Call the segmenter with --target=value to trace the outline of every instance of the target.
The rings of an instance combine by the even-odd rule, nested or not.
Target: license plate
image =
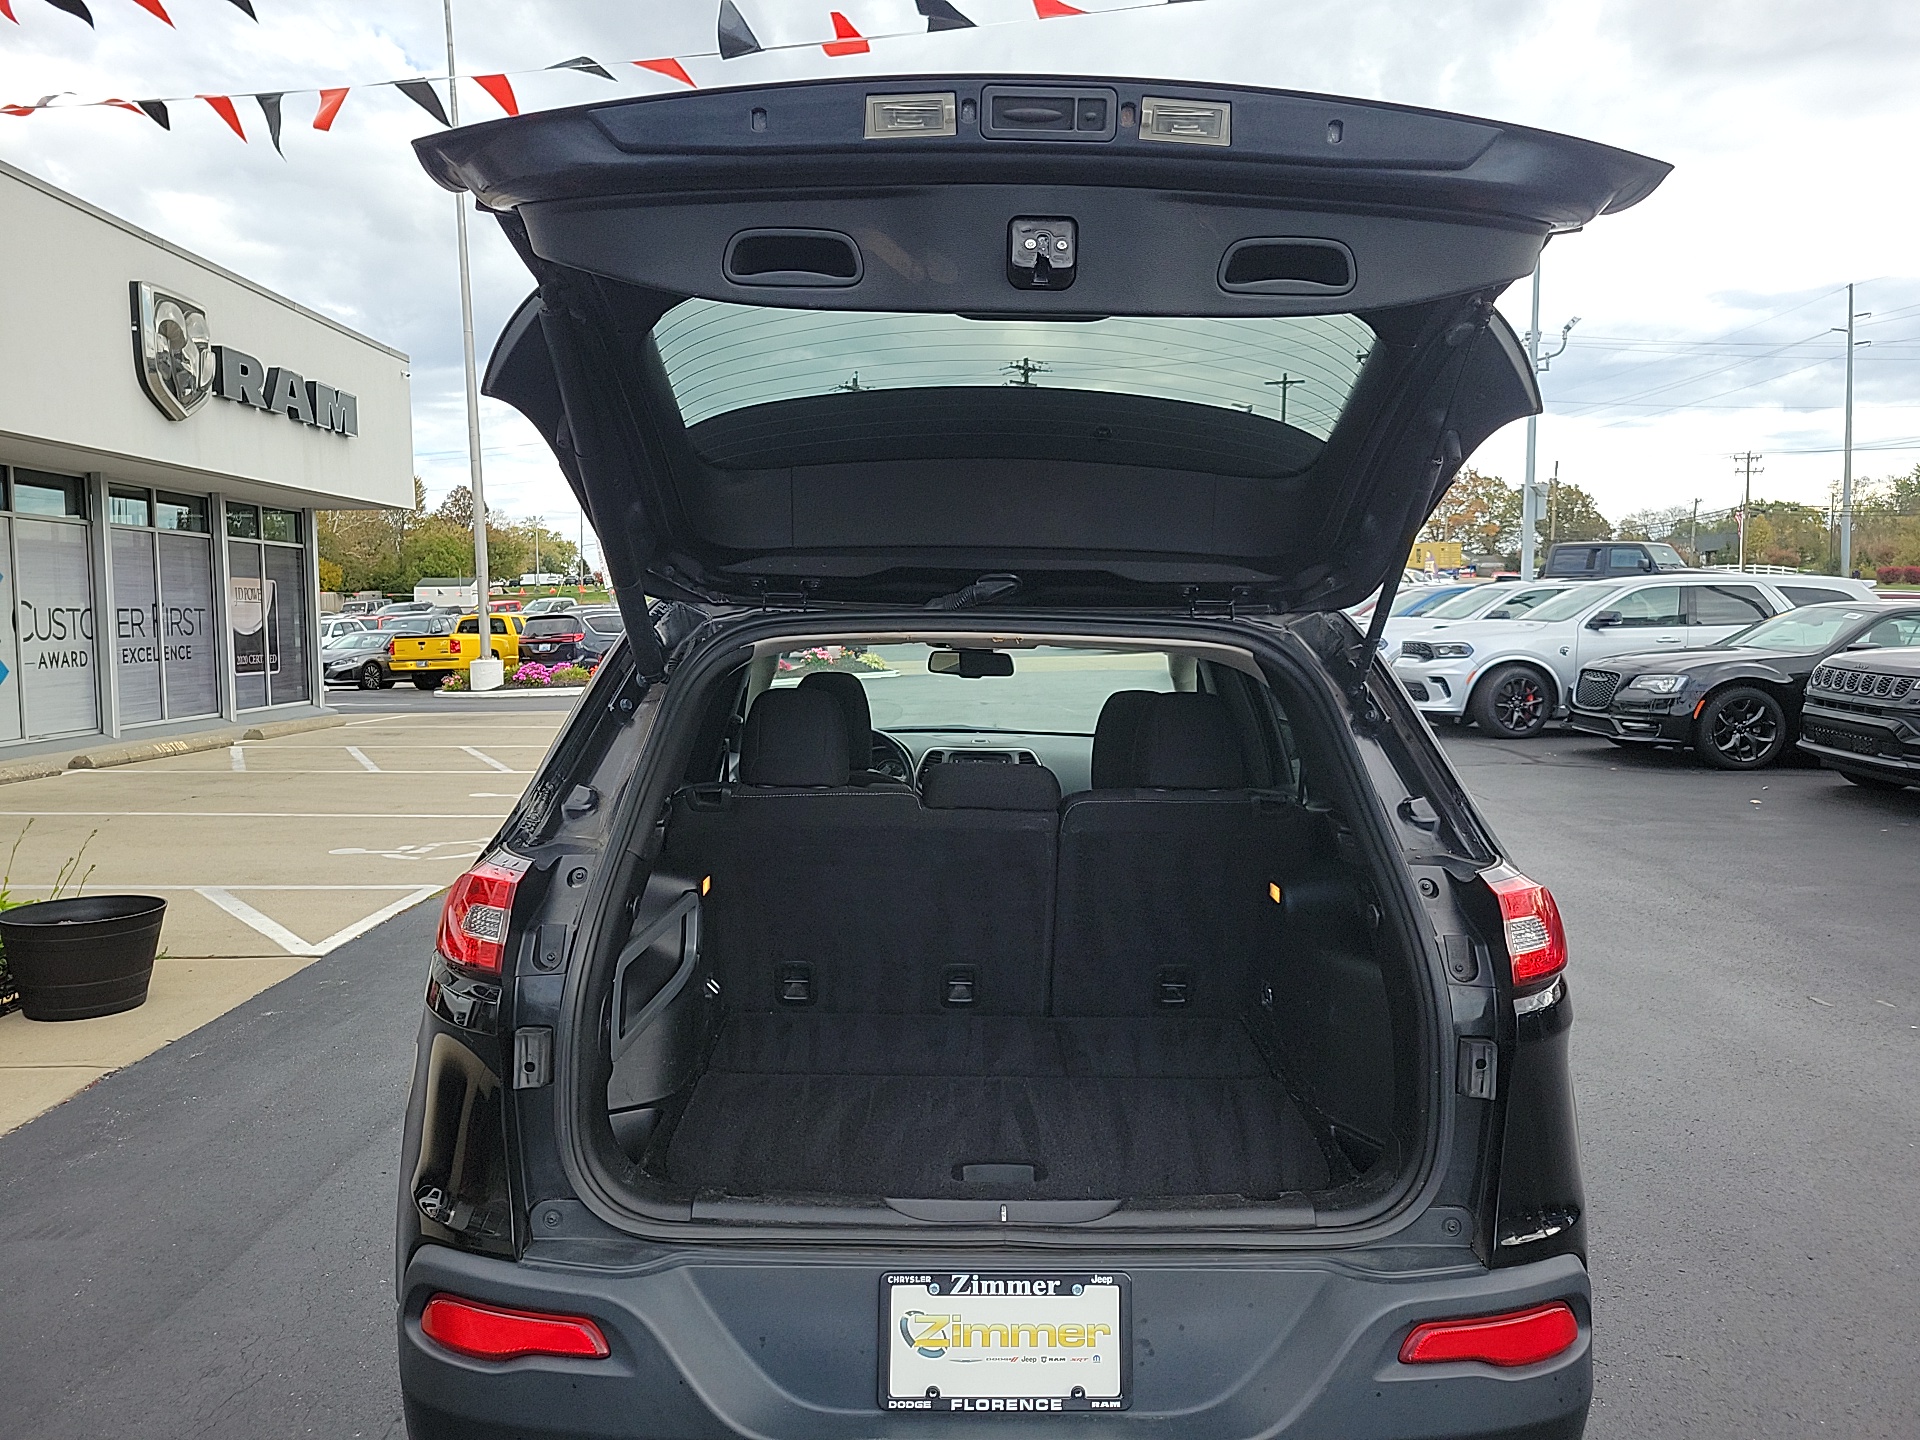
[[[1130,1294],[1128,1276],[1115,1272],[945,1272],[884,1274],[880,1291],[881,1351],[880,1402],[883,1410],[995,1416],[1125,1410],[1130,1404]]]

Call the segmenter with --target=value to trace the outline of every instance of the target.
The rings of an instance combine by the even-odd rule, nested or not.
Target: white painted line
[[[502,762],[474,747],[462,745],[458,748],[487,765],[497,772],[506,773],[515,773],[512,768]]]
[[[307,958],[319,958],[441,891],[442,886],[418,886],[373,913],[318,942],[309,942],[222,887],[194,887],[194,891],[273,942],[289,954]],[[249,887],[257,890],[283,887]]]
[[[346,727],[351,727],[386,723],[403,717],[399,714],[390,714],[375,717],[349,720],[345,722]]]
[[[388,892],[411,891],[419,888],[417,883],[400,884],[237,884],[213,887],[228,892],[282,891],[321,892]],[[183,884],[143,884],[115,881],[118,888],[129,893],[168,892],[198,893],[203,887]],[[16,882],[13,889],[51,890],[56,887],[50,884],[24,884]]]
[[[116,817],[173,818],[347,819],[370,820],[485,820],[499,822],[509,817],[506,812],[468,813],[359,812],[241,812],[219,811],[133,811],[121,809],[102,811],[0,809],[0,816],[47,818],[112,818]]]
[[[349,756],[358,762],[366,771],[374,773],[381,773],[379,768],[358,746],[347,746],[345,748]]]
[[[233,772],[245,772],[247,768],[244,750],[238,745],[229,746],[230,767]]]

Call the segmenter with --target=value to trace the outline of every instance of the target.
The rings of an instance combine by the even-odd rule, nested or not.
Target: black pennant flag
[[[163,129],[170,131],[171,127],[169,110],[166,102],[161,100],[143,100],[134,102],[138,108]]]
[[[759,53],[763,48],[732,0],[721,0],[717,26],[719,51],[722,59],[732,59],[746,54]]]
[[[974,23],[961,14],[948,0],[917,0],[918,12],[927,19],[929,33],[966,28],[975,28]]]
[[[425,78],[393,82],[395,87],[412,100],[444,126],[449,126],[451,122],[437,92]]]
[[[590,57],[582,56],[545,67],[550,70],[569,69],[591,74],[610,81],[615,79],[613,74]]]
[[[230,0],[233,4],[249,17],[257,22],[258,18],[251,0]]]
[[[94,25],[94,20],[86,4],[81,0],[46,0],[50,5],[83,21],[91,27]]]
[[[272,142],[277,153],[284,159],[284,152],[281,146],[282,108],[282,92],[263,92],[254,96],[266,120]]]

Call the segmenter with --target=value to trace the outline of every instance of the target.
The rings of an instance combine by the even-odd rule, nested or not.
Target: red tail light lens
[[[1474,1361],[1502,1367],[1516,1367],[1543,1362],[1568,1350],[1578,1338],[1578,1323],[1568,1304],[1558,1301],[1525,1310],[1481,1318],[1423,1323],[1410,1331],[1398,1356],[1404,1365]]]
[[[1515,985],[1525,985],[1550,978],[1565,968],[1569,959],[1566,938],[1559,910],[1549,890],[1524,876],[1517,876],[1487,882],[1499,901]]]
[[[450,963],[493,975],[502,973],[510,914],[515,890],[526,872],[528,863],[513,857],[494,856],[480,862],[454,882],[445,901],[437,942],[438,953]]]
[[[515,1310],[480,1303],[440,1293],[429,1300],[421,1316],[421,1331],[437,1344],[456,1353],[483,1360],[504,1361],[533,1355],[594,1359],[606,1358],[611,1351],[601,1329],[590,1319]]]

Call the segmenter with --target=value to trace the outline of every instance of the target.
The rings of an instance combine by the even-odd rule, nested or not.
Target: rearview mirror
[[[1621,612],[1614,610],[1604,610],[1595,614],[1587,623],[1587,629],[1600,630],[1621,625],[1624,621]]]
[[[934,650],[929,656],[927,666],[930,673],[959,675],[963,678],[1006,677],[1014,674],[1013,657],[1007,653],[981,649]]]

